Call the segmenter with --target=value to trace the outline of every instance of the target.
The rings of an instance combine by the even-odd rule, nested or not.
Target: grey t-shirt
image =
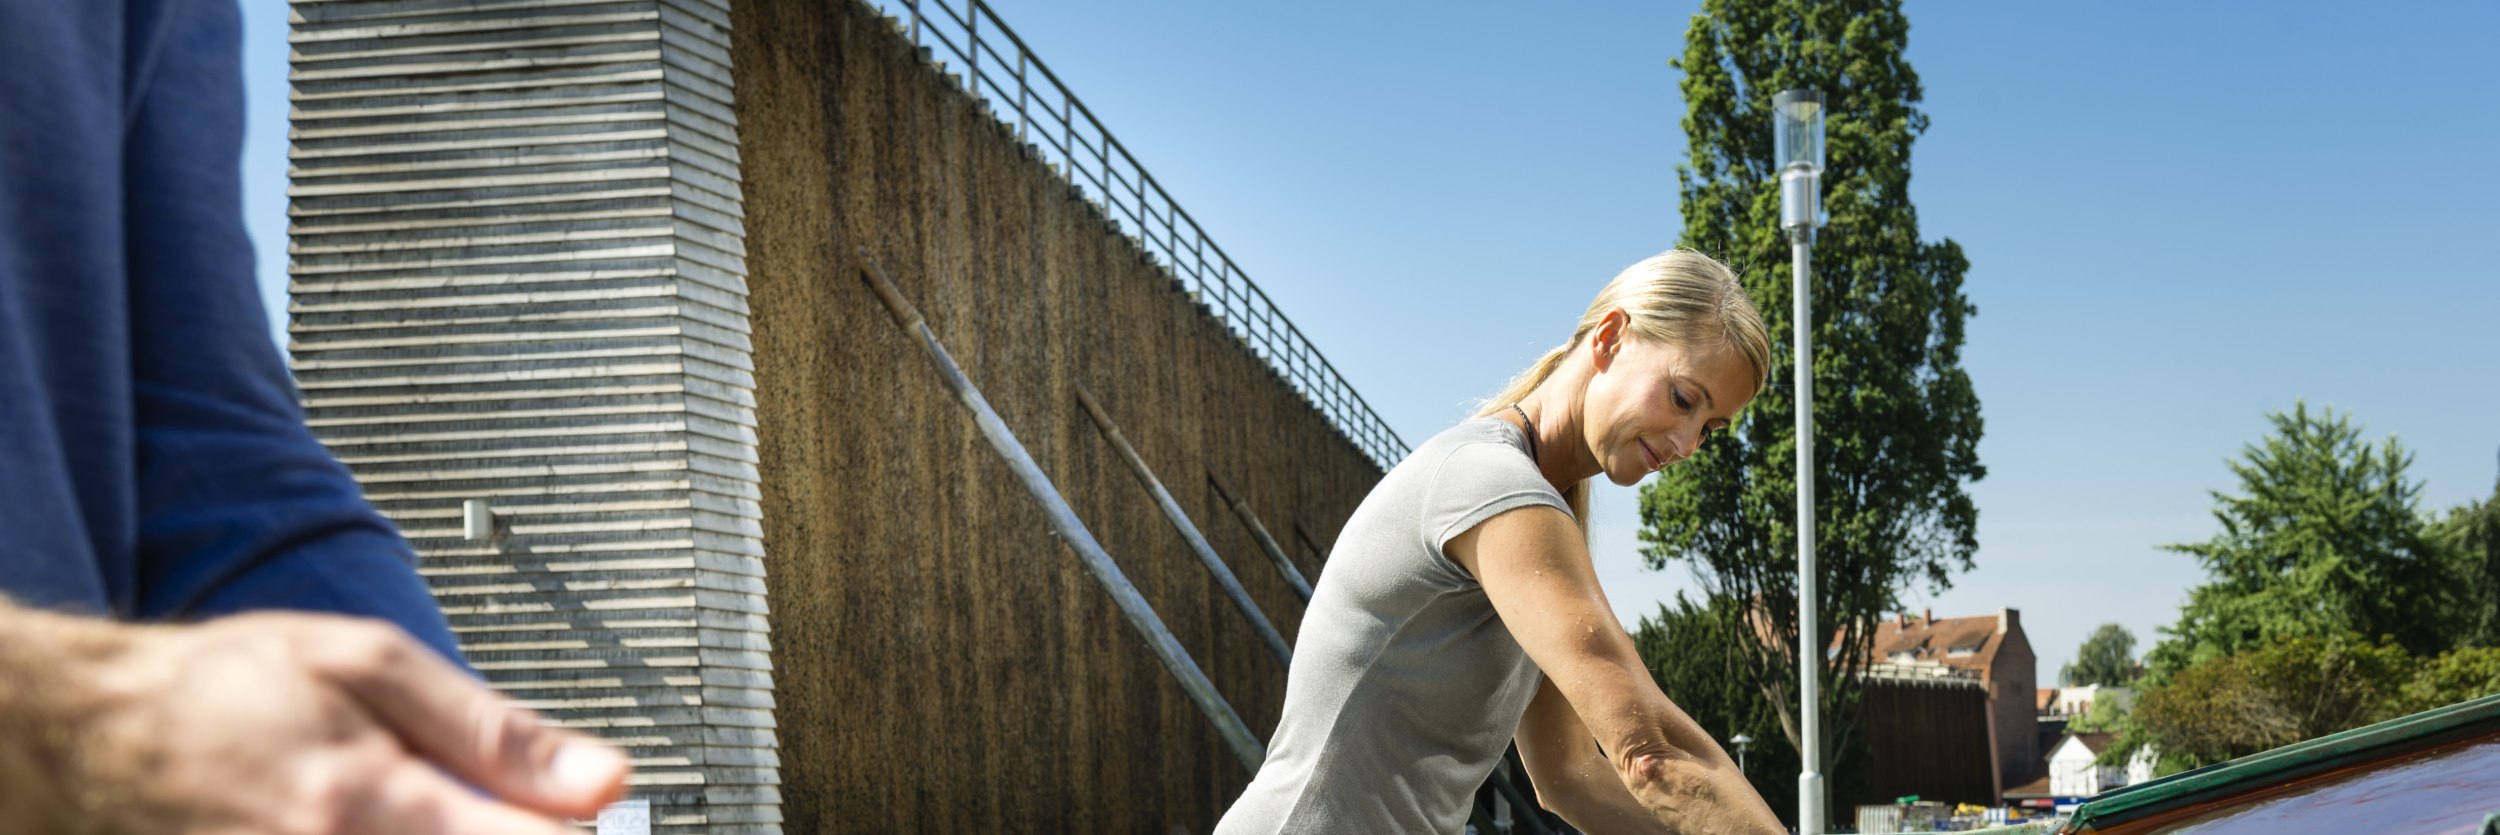
[[[1301,625],[1282,714],[1261,770],[1216,828],[1217,835],[1282,835],[1286,833],[1458,833],[1470,814],[1473,792],[1496,765],[1539,683],[1540,673],[1498,617],[1480,584],[1443,553],[1444,543],[1498,513],[1530,505],[1569,510],[1561,494],[1536,471],[1522,430],[1498,419],[1480,418],[1462,423],[1428,440],[1388,473],[1352,515],[1338,540]]]

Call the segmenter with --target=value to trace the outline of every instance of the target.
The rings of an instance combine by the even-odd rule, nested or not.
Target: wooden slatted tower
[[[465,651],[493,686],[565,723],[628,746],[637,763],[635,795],[651,800],[656,832],[779,833],[780,797],[763,562],[742,206],[726,0],[447,2],[443,0],[292,0],[292,355],[312,425],[410,539]],[[492,531],[471,539],[461,523],[469,501],[492,510]]]

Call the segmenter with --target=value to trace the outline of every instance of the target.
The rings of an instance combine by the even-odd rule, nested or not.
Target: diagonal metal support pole
[[[1307,604],[1314,593],[1311,585],[1283,551],[1280,545],[1268,532],[1248,503],[1234,494],[1213,472],[1208,472],[1209,482],[1245,525],[1259,546],[1302,601]]]
[[[1038,465],[947,352],[917,310],[899,292],[864,246],[857,253],[862,265],[861,274],[900,327],[911,336],[940,373],[953,396],[970,411],[983,436],[1042,508],[1054,533],[1076,553],[1082,566],[1113,599],[1121,614],[1196,705],[1206,715],[1246,770],[1255,774],[1265,759],[1264,747],[1225,700],[1087,528]]]
[[[1254,630],[1280,662],[1290,666],[1292,654],[1286,641],[1250,597],[1238,579],[1209,543],[1086,387],[1080,383],[1075,386],[1078,399],[1097,427],[1148,491],[1165,517],[1179,533],[1225,594],[1250,622]]]

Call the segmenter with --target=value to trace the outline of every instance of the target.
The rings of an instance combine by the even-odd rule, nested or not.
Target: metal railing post
[[[1544,822],[1537,814],[1538,806],[1528,800],[1516,784],[1508,762],[1498,762],[1490,780],[1496,790],[1510,805],[1514,830],[1523,829],[1531,835],[1549,835],[1550,830],[1545,827]]]
[[[985,47],[980,23],[986,16],[992,25],[991,39],[1003,38],[1015,51],[1017,140],[1029,144],[1038,125],[1031,111],[1035,69],[1061,95],[1061,108],[1048,114],[1060,123],[1062,134],[1056,160],[1042,154],[1054,169],[1064,165],[1072,192],[1096,202],[1113,230],[1136,236],[1143,252],[1169,261],[1160,265],[1176,278],[1187,275],[1210,313],[1254,355],[1266,361],[1369,458],[1386,471],[1409,452],[1403,442],[1265,296],[1125,147],[1119,147],[1111,132],[983,0],[966,0],[962,16],[945,0],[935,0],[944,20],[924,14],[923,0],[873,0],[881,5],[900,4],[911,13],[910,36],[915,47],[922,43],[922,18],[941,28],[929,35],[965,61],[968,68],[961,80],[968,92],[986,105],[981,53]],[[1093,147],[1080,149],[1079,116],[1097,133]],[[1129,181],[1121,184],[1115,167],[1123,162],[1131,167]],[[1194,235],[1189,247],[1181,247],[1180,230],[1185,224]],[[964,38],[961,49],[943,29],[949,24]],[[1159,239],[1152,228],[1158,219],[1165,228]],[[1150,204],[1159,198],[1166,207],[1158,214]],[[1003,60],[1006,54],[991,48],[992,56]],[[1093,157],[1093,168],[1086,168],[1084,157]],[[989,86],[1005,95],[1003,83]]]
[[[940,343],[919,312],[900,293],[864,246],[858,250],[862,276],[902,330],[908,334],[938,371],[954,398],[971,412],[980,433],[1043,510],[1055,534],[1075,552],[1084,568],[1113,600],[1120,613],[1205,716],[1215,725],[1219,734],[1247,771],[1256,774],[1265,757],[1264,746],[1252,733],[1078,517],[1070,505]]]

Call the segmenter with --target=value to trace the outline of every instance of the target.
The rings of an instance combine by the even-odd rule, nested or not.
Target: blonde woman
[[[1483,412],[1424,443],[1380,481],[1343,530],[1301,627],[1283,711],[1262,770],[1217,827],[1218,835],[1301,833],[1459,833],[1476,790],[1514,739],[1543,805],[1585,832],[1780,833],[1783,826],[1710,737],[1656,687],[1598,585],[1583,527],[1591,478],[1627,486],[1692,454],[1708,433],[1723,430],[1765,383],[1770,351],[1761,316],[1727,267],[1699,253],[1672,250],[1624,269],[1596,296],[1570,337],[1484,405]]]

